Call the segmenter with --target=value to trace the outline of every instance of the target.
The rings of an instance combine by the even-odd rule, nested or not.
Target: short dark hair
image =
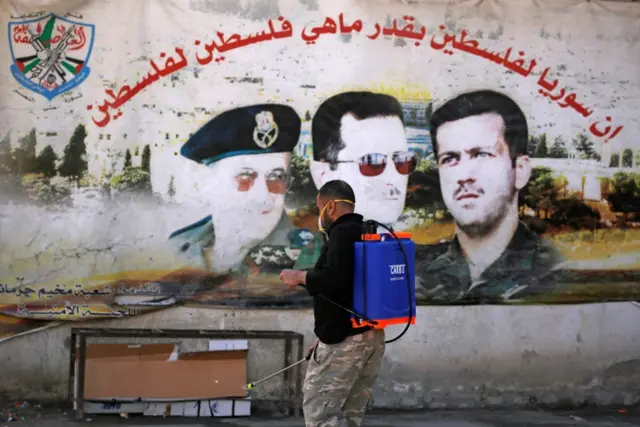
[[[401,120],[404,127],[404,118],[401,104],[397,99],[389,95],[363,91],[351,91],[334,95],[323,102],[314,115],[312,121],[312,134],[313,156],[314,160],[335,163],[339,153],[345,146],[340,133],[341,120],[345,114],[350,114],[359,120],[363,120],[374,117],[395,116]]]
[[[318,194],[321,199],[344,200],[348,200],[352,202],[354,207],[356,202],[354,191],[351,186],[346,182],[342,180],[331,180],[326,183],[319,189]]]
[[[434,154],[437,158],[437,132],[440,126],[446,123],[469,117],[490,113],[500,114],[504,122],[504,138],[509,148],[510,156],[515,165],[516,158],[527,153],[528,133],[528,128],[525,114],[514,100],[504,94],[490,90],[480,90],[461,94],[448,101],[436,110],[433,114],[430,121],[430,131]]]

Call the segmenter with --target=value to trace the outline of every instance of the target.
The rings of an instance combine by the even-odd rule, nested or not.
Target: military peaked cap
[[[288,152],[292,152],[299,140],[301,127],[301,119],[294,109],[288,106],[279,104],[261,104],[237,108],[223,112],[212,119],[190,137],[188,141],[181,147],[180,154],[191,160],[208,165],[230,156]]]

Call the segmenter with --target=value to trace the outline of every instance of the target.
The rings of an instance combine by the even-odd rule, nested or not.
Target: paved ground
[[[459,411],[375,411],[370,414],[363,425],[371,427],[409,427],[420,426],[443,427],[556,427],[573,426],[596,427],[621,427],[640,426],[640,408],[616,408],[612,409],[584,409],[572,411],[516,411],[497,411],[481,410]],[[137,426],[158,427],[162,426],[187,427],[209,426],[244,427],[300,427],[304,425],[303,420],[294,418],[251,418],[223,419],[211,418],[205,419],[141,417],[125,419],[118,416],[96,415],[89,416],[83,421],[74,421],[65,409],[53,408],[44,408],[35,404],[18,407],[14,404],[3,411],[3,417],[0,421],[0,427],[68,427],[87,426],[116,427]],[[10,422],[8,417],[18,419]]]

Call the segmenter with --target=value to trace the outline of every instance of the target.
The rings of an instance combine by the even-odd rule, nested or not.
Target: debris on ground
[[[2,414],[2,419],[7,421],[6,423],[21,420],[26,420],[26,413],[32,409],[27,401],[17,401],[15,402],[9,402],[8,404],[4,404],[0,410]]]
[[[59,417],[64,412],[55,405],[48,405],[46,406],[39,402],[31,402],[23,400],[4,400],[0,399],[0,427],[4,427],[4,426],[17,421],[24,421],[26,420],[35,421],[54,414]]]

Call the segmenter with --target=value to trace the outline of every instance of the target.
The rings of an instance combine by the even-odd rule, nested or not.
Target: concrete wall
[[[375,389],[374,406],[388,408],[460,408],[490,406],[517,406],[530,404],[565,405],[597,404],[602,405],[639,403],[640,396],[640,307],[631,302],[572,306],[552,306],[507,307],[491,306],[461,307],[419,307],[417,324],[399,341],[388,346],[381,374]],[[0,345],[0,393],[27,398],[65,398],[67,390],[69,334],[72,323],[10,340]],[[83,325],[93,327],[103,326],[149,328],[274,329],[292,330],[305,334],[305,347],[312,343],[312,317],[309,311],[216,310],[181,307],[141,316],[124,321],[96,322]],[[248,380],[256,380],[281,368],[282,344],[252,342],[250,346]],[[280,379],[275,379],[254,390],[255,396],[277,397],[280,393]],[[388,340],[401,330],[394,330],[388,332]]]
[[[572,0],[414,1],[310,0],[248,1],[85,1],[41,0],[37,9],[30,0],[13,0],[10,13],[0,13],[0,27],[10,30],[12,54],[29,59],[35,48],[16,30],[20,21],[38,15],[44,26],[49,13],[72,14],[93,41],[74,53],[93,69],[86,81],[49,100],[12,75],[12,59],[3,40],[0,69],[0,140],[5,159],[10,159],[32,128],[38,154],[48,145],[62,158],[75,130],[83,130],[73,143],[87,148],[87,179],[70,204],[63,190],[71,186],[66,177],[31,181],[21,163],[9,162],[11,177],[0,191],[0,315],[52,320],[122,314],[120,308],[137,310],[139,288],[190,262],[217,273],[258,263],[248,255],[254,248],[283,249],[289,259],[275,265],[293,267],[299,243],[285,241],[292,228],[283,193],[270,197],[264,178],[251,192],[239,191],[234,179],[249,160],[244,143],[220,149],[231,156],[207,166],[178,154],[188,137],[224,111],[265,102],[284,102],[307,123],[328,97],[356,88],[396,96],[405,111],[419,110],[425,122],[427,110],[466,90],[495,89],[510,95],[525,112],[531,136],[546,134],[549,145],[559,135],[568,145],[578,133],[589,133],[596,154],[637,150],[640,121],[636,107],[640,98],[638,43],[639,8],[635,4],[586,2]],[[630,303],[571,306],[499,307],[494,306],[418,307],[418,324],[402,340],[389,346],[375,393],[375,406],[415,408],[509,406],[530,404],[635,403],[639,399],[640,307]],[[357,200],[373,200],[369,195],[386,196],[384,202],[356,206],[365,216],[416,230],[416,242],[427,246],[445,237],[446,227],[432,227],[438,216],[431,200],[404,207],[409,178],[389,166],[388,176],[366,177],[343,163],[334,176],[326,163],[310,158],[308,137],[296,136],[287,153],[259,152],[252,162],[263,176],[276,169],[270,154],[281,155],[278,165],[289,168],[289,152],[303,153],[312,164],[296,178],[309,192],[294,192],[291,206],[313,205],[320,178],[341,177],[357,189]],[[0,393],[25,398],[63,398],[67,392],[69,337],[70,324],[0,343]],[[179,307],[117,321],[82,323],[91,326],[158,328],[279,329],[305,332],[308,346],[313,341],[310,310],[228,310]],[[588,268],[637,269],[640,263],[636,234],[610,229],[602,242],[581,237],[561,243],[571,260]],[[204,64],[205,45],[217,40],[216,31],[246,36],[265,33],[267,17],[276,21],[281,12],[295,29],[289,36],[226,50],[227,62]],[[391,154],[426,132],[423,124],[392,137],[380,131],[373,139],[345,131],[342,141],[358,136],[343,155],[350,160],[375,151]],[[249,380],[258,379],[281,368],[282,344],[250,344]],[[211,215],[213,225],[191,242],[208,250],[184,262],[169,239],[170,234]],[[361,33],[322,36],[314,46],[302,40],[302,31],[343,13],[349,24],[362,19]],[[406,25],[400,18],[405,15],[416,16],[415,27],[428,31],[420,45],[402,35],[372,37],[375,26]],[[161,80],[140,80],[157,72],[150,63],[180,50],[184,47],[187,63]],[[237,297],[268,298],[286,293],[276,275],[272,283],[237,287]],[[459,44],[446,54],[438,46],[444,36],[443,24],[450,38],[465,29],[475,42]],[[531,74],[503,66],[507,48],[513,65],[521,48],[528,63],[539,62]],[[135,196],[137,186],[119,187],[131,171],[156,194]],[[113,192],[130,193],[131,201],[91,197],[113,180]],[[257,396],[279,397],[282,391],[277,378],[256,390]],[[0,321],[0,337],[9,336],[24,327],[12,317]],[[179,299],[192,290],[177,289],[168,278],[159,296]],[[479,178],[490,196],[495,182],[494,168],[484,166]],[[216,305],[217,290],[202,286],[197,301]],[[135,169],[140,163],[145,144],[152,147],[151,164],[146,171]],[[598,189],[594,172],[585,185],[586,197],[601,198]],[[109,112],[114,119],[99,125],[100,109],[119,104]],[[626,298],[637,299],[628,280],[618,287]],[[579,184],[587,167],[570,158],[578,172],[574,182]],[[543,89],[559,80],[553,103]],[[317,217],[310,213],[303,226],[316,231]],[[585,291],[597,302],[610,296],[610,283],[600,296]],[[275,199],[269,222],[262,211],[271,198]],[[123,168],[127,149],[134,158],[132,168]],[[563,297],[580,296],[582,291],[570,288]],[[107,92],[110,88],[123,97],[116,103]],[[429,152],[430,143],[423,134],[421,151]],[[557,97],[567,91],[566,105]]]

